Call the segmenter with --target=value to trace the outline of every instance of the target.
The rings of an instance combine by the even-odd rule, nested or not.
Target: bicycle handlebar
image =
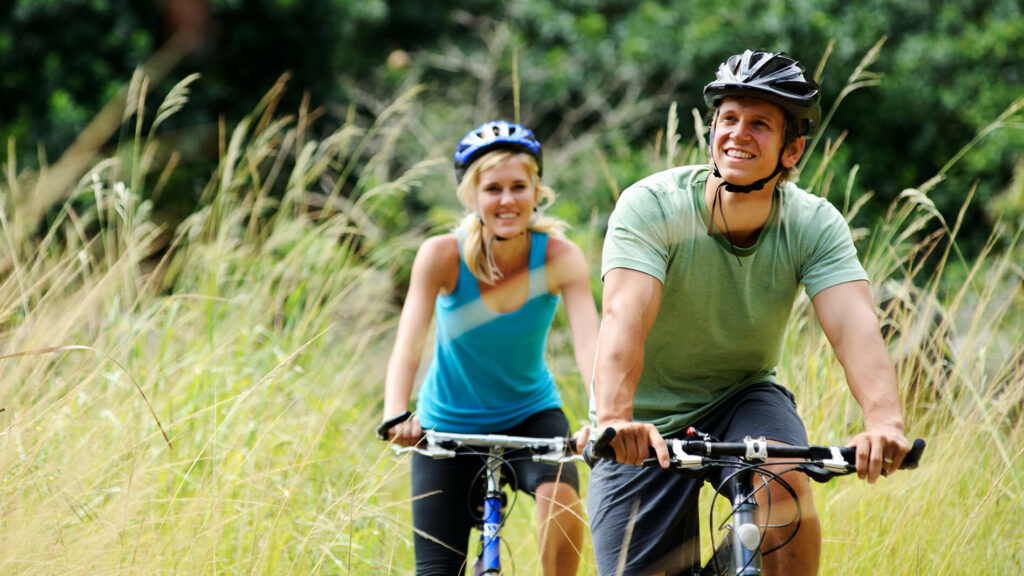
[[[700,439],[665,439],[669,447],[671,458],[670,467],[682,469],[693,468],[707,464],[715,458],[734,457],[749,463],[762,463],[768,458],[796,458],[810,461],[804,471],[815,480],[823,482],[834,476],[855,472],[856,449],[851,447],[827,446],[796,446],[777,444],[769,444],[762,438],[753,439],[748,437],[744,442],[718,442]],[[616,433],[614,428],[606,428],[597,439],[589,441],[583,450],[583,460],[592,467],[599,459],[615,459],[615,454],[610,444]],[[927,444],[923,439],[917,438],[901,464],[899,469],[915,469]]]
[[[530,452],[535,461],[558,463],[582,460],[581,456],[573,454],[575,439],[571,437],[554,437],[544,438],[487,434],[471,434],[449,433],[428,430],[424,432],[423,442],[416,446],[397,449],[398,453],[415,452],[435,459],[455,457],[458,448],[491,450],[497,448],[502,450],[511,449],[524,449]]]

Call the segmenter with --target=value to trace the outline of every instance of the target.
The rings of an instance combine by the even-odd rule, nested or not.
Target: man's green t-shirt
[[[659,313],[645,343],[643,368],[634,401],[634,420],[653,422],[663,434],[675,433],[693,424],[745,386],[759,382],[774,382],[786,326],[801,284],[811,298],[824,289],[845,282],[868,279],[856,253],[848,225],[837,209],[824,199],[805,192],[789,182],[775,189],[770,216],[753,247],[732,247],[721,233],[707,234],[710,217],[704,198],[704,187],[711,170],[706,166],[687,166],[659,172],[625,189],[611,215],[603,249],[602,277],[614,268],[626,268],[650,274],[663,284]]]

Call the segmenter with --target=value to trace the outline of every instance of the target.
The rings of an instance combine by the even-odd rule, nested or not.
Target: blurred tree
[[[882,202],[876,202],[869,213],[878,217],[889,201],[906,188],[919,186],[939,172],[964,146],[1024,93],[1024,7],[1016,0],[960,0],[937,5],[903,0],[875,0],[855,3],[837,3],[835,15],[823,31],[837,40],[837,58],[848,61],[851,54],[882,35],[889,37],[876,68],[882,75],[882,83],[870,93],[853,98],[838,111],[834,124],[850,131],[844,162],[861,164],[860,187],[876,191]],[[973,183],[978,183],[975,199],[965,216],[963,240],[971,251],[978,249],[987,236],[991,225],[990,200],[1009,186],[1015,165],[1024,157],[1024,130],[997,130],[986,137],[946,175],[946,181],[929,194],[951,226]],[[830,85],[838,85],[845,70],[832,66],[827,76]]]
[[[153,5],[136,2],[61,0],[32,1],[18,0],[8,4],[0,18],[0,113],[0,136],[15,138],[22,150],[34,153],[38,142],[47,156],[54,156],[66,148],[104,104],[115,96],[136,65],[143,64],[159,43],[160,14]]]
[[[582,208],[566,217],[587,218],[595,201],[602,212],[611,207],[615,192],[650,171],[671,103],[678,103],[682,143],[693,137],[689,110],[704,111],[700,90],[723,59],[748,47],[787,51],[815,69],[834,40],[823,76],[824,103],[831,106],[865,52],[883,36],[888,39],[873,70],[881,74],[880,86],[856,92],[845,100],[822,137],[836,139],[844,129],[850,134],[830,166],[841,177],[860,164],[854,195],[874,190],[882,200],[871,205],[881,208],[902,189],[923,184],[1024,91],[1024,16],[1019,0],[957,0],[937,5],[910,0],[768,0],[710,4],[696,0],[520,0],[503,4],[484,0],[245,0],[13,0],[0,11],[0,138],[14,137],[23,163],[33,163],[38,146],[49,158],[60,152],[141,64],[177,30],[204,30],[203,41],[156,91],[195,71],[203,74],[188,106],[164,127],[176,136],[186,170],[173,178],[165,193],[188,201],[202,186],[188,174],[188,164],[215,156],[218,118],[230,125],[249,112],[282,73],[291,72],[290,87],[280,108],[294,112],[304,95],[328,112],[322,130],[338,125],[354,101],[367,123],[386,108],[388,100],[419,82],[428,88],[419,98],[420,112],[396,147],[395,162],[408,165],[430,155],[449,154],[448,146],[472,124],[495,116],[516,117],[533,127],[551,153],[551,172]],[[980,181],[965,233],[981,239],[987,234],[986,205],[1007,186],[1024,144],[1022,131],[995,131],[963,158],[930,195],[951,222],[973,182]],[[411,197],[413,213],[427,212],[430,191],[425,198]]]

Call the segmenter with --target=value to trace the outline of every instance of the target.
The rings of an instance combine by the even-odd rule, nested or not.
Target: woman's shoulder
[[[414,267],[419,267],[430,281],[438,286],[442,294],[448,294],[453,290],[457,281],[461,264],[458,239],[455,233],[451,233],[429,238],[422,243],[418,250]]]
[[[419,247],[416,258],[418,262],[427,267],[443,274],[447,272],[457,271],[460,265],[460,256],[458,238],[454,233],[445,234],[426,239]]]
[[[588,266],[584,252],[581,247],[568,238],[560,236],[550,236],[546,249],[546,258],[549,286],[553,288],[577,279],[588,276]],[[551,293],[558,293],[554,288]]]
[[[432,259],[443,260],[448,260],[454,258],[457,262],[459,255],[459,248],[458,239],[455,233],[445,234],[431,237],[423,241],[419,249],[419,253]]]
[[[574,242],[566,237],[559,235],[549,235],[547,240],[546,253],[547,260],[568,256],[583,255],[582,249]]]

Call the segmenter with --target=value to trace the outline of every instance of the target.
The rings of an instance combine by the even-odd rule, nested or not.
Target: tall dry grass
[[[113,153],[99,156],[72,186],[42,195],[56,200],[40,209],[31,203],[46,174],[22,172],[9,152],[0,199],[0,574],[402,574],[412,572],[407,466],[369,433],[379,418],[382,376],[397,311],[390,297],[394,270],[409,259],[424,231],[390,236],[381,225],[402,198],[437,167],[432,159],[394,176],[389,161],[415,111],[413,91],[383,107],[371,126],[351,121],[328,135],[313,137],[314,110],[278,111],[281,83],[230,133],[222,129],[220,163],[203,192],[202,209],[171,231],[155,223],[143,187],[161,187],[177,161],[158,136],[160,124],[185,104],[196,79],[190,77],[150,112],[145,79],[133,82],[132,109],[123,119],[131,135]],[[825,533],[823,574],[941,574],[1014,573],[1024,567],[1020,405],[1024,402],[1020,229],[991,242],[981,257],[969,262],[954,250],[960,222],[942,222],[926,194],[938,179],[902,195],[879,226],[857,233],[869,273],[877,286],[894,280],[896,299],[885,309],[910,434],[930,441],[921,469],[869,485],[847,477],[815,489]],[[841,443],[860,428],[859,413],[828,346],[804,303],[799,304],[784,348],[783,378],[797,393],[812,439]],[[551,336],[551,357],[572,421],[585,419],[586,403],[562,317]],[[842,194],[851,221],[863,204],[851,201],[857,172],[839,181],[828,164],[841,142],[821,142],[822,152],[804,167],[806,185],[821,195]],[[694,115],[694,138],[681,146],[676,108],[653,151],[651,166],[704,160],[700,115]],[[519,574],[537,573],[532,507],[522,499],[505,532]],[[597,262],[597,215],[579,231]],[[850,80],[870,79],[868,60]],[[588,553],[580,573],[595,573]]]
[[[408,113],[408,99],[396,102],[390,114],[367,128],[351,122],[321,139],[310,138],[308,109],[291,116],[274,113],[283,85],[274,88],[256,111],[225,137],[220,163],[204,193],[203,208],[171,232],[155,225],[141,189],[164,151],[154,131],[187,99],[191,77],[175,88],[150,118],[140,105],[133,139],[99,161],[37,221],[25,220],[41,212],[23,209],[40,175],[16,172],[15,158],[9,158],[7,185],[2,191],[4,237],[0,289],[0,574],[217,573],[375,573],[398,537],[389,510],[402,504],[375,496],[393,472],[377,445],[367,442],[368,425],[377,414],[381,347],[395,315],[388,294],[389,267],[404,239],[382,238],[373,223],[380,208],[408,191],[435,163],[428,160],[391,179],[377,178],[373,167],[385,163],[395,128]],[[134,85],[138,101],[145,98],[145,82]]]

